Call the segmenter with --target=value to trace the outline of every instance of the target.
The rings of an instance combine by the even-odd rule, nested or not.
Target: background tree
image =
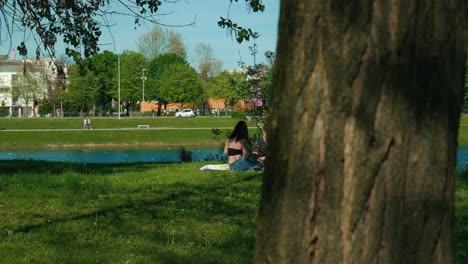
[[[138,109],[138,104],[142,101],[143,97],[143,90],[141,76],[142,78],[142,70],[146,68],[146,59],[140,54],[136,52],[129,51],[125,51],[120,57],[121,65],[120,67],[121,71],[121,83],[120,96],[127,113],[127,116],[132,115],[132,112],[136,109]],[[116,85],[110,94],[115,98],[119,97],[118,96],[118,92]]]
[[[221,72],[222,68],[222,62],[214,57],[214,50],[211,44],[207,43],[200,43],[195,46],[194,54],[195,53],[194,61],[197,65],[198,71],[199,71],[205,93],[207,94],[207,90],[209,85],[209,81],[212,77],[216,76]],[[204,100],[202,108],[205,110],[207,104],[207,100]],[[219,108],[217,113],[219,114]]]
[[[257,102],[255,108],[250,110],[251,121],[259,126],[266,124],[266,117],[268,117],[268,112],[270,107],[272,86],[273,86],[274,76],[275,71],[274,68],[274,64],[271,64],[271,66],[265,65],[261,65],[261,67],[257,67],[247,72],[261,79],[252,78],[247,75],[248,82],[253,85],[250,86],[251,97]],[[266,54],[267,59],[269,54]]]
[[[30,31],[34,34],[24,34],[24,38],[31,36],[36,39],[37,47],[40,51],[42,46],[50,55],[55,56],[55,45],[59,36],[63,36],[63,42],[69,44],[71,48],[66,48],[66,53],[77,58],[81,56],[79,49],[83,49],[86,57],[98,52],[99,48],[97,44],[102,33],[101,27],[112,27],[107,22],[109,17],[118,14],[125,16],[130,16],[134,18],[135,26],[139,26],[143,22],[158,26],[164,26],[156,15],[162,3],[175,3],[179,1],[119,1],[115,2],[103,0],[95,1],[27,1],[8,0],[0,2],[0,12],[2,16],[1,20],[5,25],[7,39],[12,45],[12,37],[15,31],[22,32]],[[222,17],[218,23],[220,27],[226,28],[236,36],[237,41],[241,42],[257,34],[250,29],[242,27],[230,19],[228,14],[227,18]],[[255,12],[262,11],[266,8],[260,0],[246,0],[248,7]],[[24,39],[17,48],[21,56],[26,56],[28,52]],[[195,22],[189,22],[184,26],[193,25]],[[5,41],[1,35],[0,40]]]
[[[275,70],[273,64],[272,66],[268,71],[268,73],[264,77],[261,86],[261,91],[262,95],[261,97],[263,101],[262,104],[264,106],[267,108],[268,107],[271,100],[271,92],[273,84]]]
[[[138,48],[138,52],[150,61],[154,59],[160,55],[167,53],[173,53],[185,59],[186,57],[186,49],[184,44],[182,38],[181,34],[172,30],[167,29],[163,29],[159,27],[152,28],[153,29],[141,36],[137,44]]]
[[[20,101],[24,101],[27,110],[32,102],[32,108],[31,112],[33,117],[36,117],[36,107],[40,99],[44,95],[43,89],[40,85],[37,80],[37,76],[32,72],[28,70],[24,70],[26,71],[21,71],[16,73],[13,77],[12,86],[12,97]]]
[[[273,84],[269,138],[268,155],[257,227],[255,263],[452,263],[451,249],[454,206],[453,201],[458,127],[464,80],[466,56],[466,1],[384,1],[295,1],[283,0],[281,6],[275,78]]]
[[[117,14],[134,17],[135,26],[139,25],[143,22],[155,25],[160,25],[160,19],[155,15],[162,3],[174,3],[179,1],[107,1],[103,0],[95,1],[26,1],[8,0],[0,2],[0,13],[3,15],[1,19],[5,26],[7,33],[2,35],[8,37],[11,44],[11,37],[15,31],[24,32],[30,31],[34,34],[24,34],[24,36],[32,36],[38,44],[38,49],[44,48],[50,55],[55,56],[55,45],[59,36],[62,36],[63,42],[70,45],[66,50],[66,54],[77,58],[81,56],[79,49],[82,49],[85,56],[87,57],[99,51],[98,40],[102,33],[101,26],[108,27],[112,26],[107,23],[108,17]],[[28,52],[25,41],[14,45],[19,45],[17,49],[22,56],[26,56]],[[194,23],[186,23],[190,25]]]
[[[184,103],[197,101],[203,94],[203,87],[200,79],[196,71],[191,67],[185,64],[170,64],[163,72],[158,80],[157,84],[160,88],[160,96],[166,100],[171,102],[180,103],[182,109]]]
[[[207,91],[207,95],[211,98],[218,100],[217,109],[217,113],[219,113],[219,101],[222,100],[227,108],[234,109],[235,104],[241,100],[246,98],[249,94],[248,87],[246,81],[246,77],[243,73],[239,72],[233,72],[223,71],[217,76],[210,79],[209,85]],[[229,115],[227,111],[225,111],[225,115]]]
[[[69,84],[67,92],[64,99],[67,104],[69,111],[74,111],[79,112],[81,116],[94,115],[95,106],[98,99],[99,89],[98,82],[93,72],[85,66],[76,65],[72,70],[69,76]]]
[[[55,88],[57,78],[54,71],[55,69],[55,65],[52,60],[40,60],[34,62],[34,66],[32,66],[36,74],[38,83],[42,86],[43,90],[42,92],[44,97],[39,99],[41,107],[40,107],[39,111],[41,115],[51,113],[55,116],[54,105],[57,99]],[[47,111],[43,111],[46,109],[47,107]]]
[[[64,102],[62,101],[65,96],[66,91],[67,87],[67,76],[66,72],[71,72],[71,62],[70,58],[63,54],[58,57],[55,65],[56,69],[56,77],[54,86],[53,91],[50,91],[48,99],[50,100],[52,98],[54,114],[55,117],[56,115],[58,103],[60,100],[60,106]],[[64,113],[59,113],[62,114]]]
[[[263,64],[255,64],[251,66],[244,64],[243,68],[245,72],[249,95],[245,98],[251,103],[251,107],[248,107],[247,111],[249,116],[253,117],[252,120],[258,127],[265,123],[265,117],[267,113],[267,100],[269,95],[270,89],[269,83],[263,83],[266,81],[270,81],[268,76],[270,69],[267,65]]]
[[[96,54],[92,56],[89,60],[88,67],[92,72],[96,78],[98,88],[97,103],[99,107],[100,113],[105,112],[104,113],[108,112],[110,114],[112,111],[112,97],[113,93],[112,91],[116,90],[117,80],[117,55],[110,51],[105,50],[103,53]]]
[[[157,115],[161,115],[161,106],[167,104],[167,100],[164,99],[160,94],[160,88],[157,84],[164,70],[168,68],[169,65],[176,64],[181,64],[188,65],[188,62],[182,57],[174,53],[164,53],[149,62],[148,77],[148,93],[149,97],[158,101],[158,106]]]
[[[173,53],[183,58],[186,58],[187,54],[185,45],[183,41],[182,35],[178,32],[172,31],[168,31],[167,34],[168,34],[167,49],[167,53]]]
[[[214,50],[212,45],[208,43],[200,43],[195,46],[194,53],[195,53],[194,60],[196,64],[202,80],[206,88],[208,86],[207,81],[209,77],[217,76],[221,72],[222,68],[222,62],[214,56]]]
[[[167,40],[167,36],[164,30],[157,27],[152,29],[148,32],[141,36],[137,44],[138,52],[142,55],[149,60],[155,59],[158,55],[163,54],[166,50]]]

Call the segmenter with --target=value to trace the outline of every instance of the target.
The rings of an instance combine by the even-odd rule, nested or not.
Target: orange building
[[[217,109],[224,110],[226,107],[224,99],[215,99],[209,98],[205,107],[207,109]],[[145,102],[142,104],[140,104],[140,112],[143,112],[143,106],[144,108],[144,112],[157,112],[158,108],[158,101],[152,101],[150,102]],[[250,101],[242,100],[237,102],[233,110],[236,111],[245,111],[248,107],[253,108],[253,103]],[[166,109],[170,111],[175,111],[182,108],[180,103],[167,103]],[[192,104],[188,103],[184,103],[183,108],[201,108],[201,106],[197,107]],[[163,105],[160,109],[164,109]]]

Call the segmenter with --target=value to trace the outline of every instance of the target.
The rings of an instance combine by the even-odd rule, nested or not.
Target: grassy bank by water
[[[176,164],[137,164],[89,165],[52,163],[25,161],[0,161],[0,249],[1,263],[208,263],[250,263],[253,255],[256,217],[262,174],[254,172],[239,173],[221,172],[208,173],[199,171],[200,163]]]
[[[172,129],[170,130],[108,130],[98,131],[94,130],[62,131],[26,131],[12,132],[0,131],[0,148],[5,149],[32,148],[80,148],[90,147],[103,148],[109,148],[141,147],[154,147],[170,145],[172,146],[199,145],[216,147],[220,144],[214,139],[210,129],[196,129],[192,130],[188,129]]]
[[[54,129],[49,129],[48,118],[18,118],[14,119],[0,118],[0,149],[19,149],[30,148],[35,149],[40,148],[44,149],[53,148],[113,148],[175,146],[201,146],[218,147],[219,143],[211,132],[211,128],[220,128],[223,133],[219,138],[224,140],[227,132],[232,130],[239,119],[227,118],[129,118],[122,119],[108,118],[100,118],[92,119],[93,130],[83,130],[81,120],[76,118],[53,119]],[[150,128],[136,128],[141,124],[149,125]],[[252,133],[257,132],[252,123],[250,124]]]
[[[168,164],[119,164],[93,165],[23,161],[0,161],[0,254],[2,263],[219,263],[251,263],[255,240],[255,222],[260,196],[262,174],[254,172],[237,173],[229,172],[216,172],[208,173],[199,171],[200,163]],[[455,199],[456,213],[453,247],[455,263],[468,263],[468,171],[458,171]]]
[[[150,117],[124,117],[120,119],[114,118],[91,118],[91,126],[95,129],[113,129],[136,128],[140,125],[149,125],[150,128],[191,128],[196,127],[200,128],[225,127],[233,127],[240,119],[222,117],[218,118],[203,117],[189,118],[159,117],[154,118]],[[0,130],[21,129],[83,129],[83,118],[0,118]]]
[[[460,146],[463,147],[468,147],[468,115],[463,115],[460,120],[460,125],[458,133],[458,141]]]
[[[92,118],[92,124],[93,130],[82,130],[83,122],[81,118],[0,118],[0,148],[50,148],[73,147],[96,147],[100,148],[115,147],[136,147],[143,146],[154,147],[168,145],[191,145],[218,146],[218,142],[213,139],[211,128],[220,128],[224,132],[232,129],[239,119],[231,118],[207,118],[203,117],[187,118],[159,117],[155,118],[147,117],[135,118]],[[464,115],[461,119],[458,137],[460,147],[468,147],[468,115]],[[150,129],[137,129],[138,125],[149,125]],[[256,129],[250,129],[251,133],[257,133]],[[248,125],[253,128],[253,123]],[[226,138],[224,133],[221,138]]]

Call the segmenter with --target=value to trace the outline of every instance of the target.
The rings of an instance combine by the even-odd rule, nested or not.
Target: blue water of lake
[[[124,163],[147,162],[156,162],[160,163],[165,162],[176,162],[180,161],[175,149],[155,150],[146,149],[130,150],[91,150],[22,150],[0,151],[0,160],[33,160],[56,161],[74,162],[83,163]],[[211,156],[219,155],[218,150],[208,149],[191,149],[192,153],[192,157],[194,161],[202,161]],[[468,163],[468,148],[459,148],[457,152],[457,166],[461,167]]]
[[[169,162],[178,162],[180,159],[176,152],[176,149],[156,150],[145,149],[131,150],[66,150],[60,149],[62,150],[22,150],[0,151],[0,160],[32,160],[55,161],[67,162],[88,163],[124,163],[147,162],[156,162],[160,163]],[[202,161],[210,156],[214,156],[220,153],[216,150],[210,149],[191,149],[192,153],[192,159],[195,161]]]
[[[464,167],[468,162],[468,148],[459,148],[457,151],[457,167]]]

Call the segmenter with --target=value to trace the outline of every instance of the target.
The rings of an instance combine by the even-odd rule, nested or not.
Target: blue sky
[[[193,65],[194,48],[197,44],[203,42],[211,44],[214,49],[215,56],[223,62],[223,68],[228,70],[238,68],[238,63],[241,58],[246,64],[254,64],[248,46],[254,45],[252,41],[239,44],[225,30],[218,27],[217,22],[220,16],[227,17],[228,10],[230,18],[240,25],[251,28],[260,34],[260,38],[256,42],[258,46],[257,62],[265,62],[264,52],[268,50],[275,51],[277,39],[277,31],[279,12],[279,0],[263,0],[266,7],[265,13],[254,13],[247,10],[245,1],[233,2],[229,10],[229,0],[183,0],[173,4],[164,2],[159,12],[161,24],[176,25],[188,24],[195,19],[195,26],[179,27],[170,27],[175,31],[180,32],[188,51],[188,59]],[[110,34],[104,29],[100,41],[101,45],[101,51],[106,49],[111,51],[136,50],[139,38],[152,27],[143,25],[135,30],[132,19],[119,16],[113,16],[111,23],[116,25],[111,28],[113,39]],[[26,45],[30,51],[28,56],[35,56],[36,45],[30,40]],[[8,54],[9,43],[2,42],[0,46],[0,54]],[[15,34],[13,38],[13,47],[17,47],[23,35]],[[64,47],[61,43],[57,45],[56,50],[58,55],[63,53]]]

